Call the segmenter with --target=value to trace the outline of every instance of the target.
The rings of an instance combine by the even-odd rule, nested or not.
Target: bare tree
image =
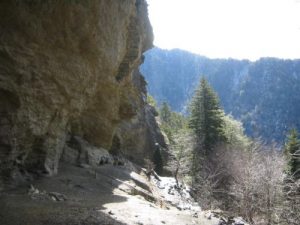
[[[275,148],[268,149],[264,146],[256,143],[249,151],[235,151],[234,156],[230,157],[231,170],[230,173],[233,177],[233,181],[230,190],[230,194],[234,197],[233,204],[236,208],[236,211],[250,222],[254,224],[258,224],[271,225],[277,223],[279,216],[277,213],[277,208],[280,207],[282,196],[282,187],[284,176],[283,170],[284,166],[284,161],[282,157]]]

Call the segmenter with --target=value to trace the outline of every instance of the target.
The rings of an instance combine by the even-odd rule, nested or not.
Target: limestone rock
[[[168,152],[166,151],[167,147],[164,137],[160,130],[156,121],[156,117],[158,114],[155,109],[155,108],[149,105],[145,102],[146,96],[146,83],[142,76],[140,75],[139,71],[135,71],[133,78],[133,83],[137,93],[143,93],[139,97],[139,106],[134,108],[138,109],[135,116],[129,120],[125,120],[119,125],[114,137],[111,152],[117,154],[122,154],[134,162],[144,166],[145,159],[153,160],[154,153],[157,147],[157,143],[159,145],[165,162],[168,160]]]
[[[70,134],[79,136],[97,146],[109,149],[117,126],[125,120],[130,120],[142,110],[141,97],[143,95],[133,82],[133,72],[141,63],[142,53],[152,46],[153,35],[147,14],[147,3],[143,0],[109,0],[47,1],[1,1],[0,6],[0,151],[0,180],[8,179],[14,171],[38,171],[52,175],[58,172],[58,165],[66,142]]]
[[[92,145],[90,143],[78,136],[71,136],[73,137],[69,137],[64,148],[62,158],[63,161],[68,163],[75,164],[82,167],[82,166],[86,165],[95,167],[104,164],[113,164],[113,158],[106,149]]]

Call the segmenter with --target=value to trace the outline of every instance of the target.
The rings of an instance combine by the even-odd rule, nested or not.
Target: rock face
[[[133,118],[128,121],[124,121],[120,124],[114,137],[111,151],[114,155],[120,153],[128,158],[132,161],[139,164],[143,164],[145,159],[152,160],[157,145],[159,145],[162,151],[167,147],[163,136],[156,122],[155,118],[158,114],[155,109],[155,108],[147,104],[144,104],[144,107],[138,107],[137,114]],[[139,71],[135,71],[133,78],[135,87],[140,90],[141,95],[140,96],[140,103],[143,104],[145,100],[146,96],[146,89],[145,87],[146,83],[144,79],[140,74]]]
[[[78,136],[98,147],[110,149],[112,144],[117,126],[119,135],[125,137],[121,130],[126,130],[126,122],[135,117],[145,118],[147,109],[144,109],[145,82],[136,69],[142,61],[142,53],[151,47],[153,36],[147,13],[147,5],[145,0],[108,0],[25,1],[14,0],[0,2],[0,8],[0,91],[0,181],[13,177],[20,177],[27,171],[43,172],[51,175],[57,173],[60,159],[67,139],[71,136]],[[139,133],[135,130],[132,134]]]

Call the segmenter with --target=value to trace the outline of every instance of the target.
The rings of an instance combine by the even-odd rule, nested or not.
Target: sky
[[[166,49],[179,48],[212,58],[231,58],[256,60],[261,57],[296,58],[300,58],[300,0],[147,0],[150,20],[153,28],[155,38],[154,45],[161,48]]]

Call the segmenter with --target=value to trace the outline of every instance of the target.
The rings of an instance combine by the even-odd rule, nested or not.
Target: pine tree
[[[220,106],[219,100],[217,95],[207,82],[205,78],[202,78],[198,87],[192,100],[190,111],[191,115],[190,114],[189,126],[194,132],[196,136],[198,141],[202,146],[205,152],[207,153],[218,143],[226,140],[225,136],[224,127],[224,113]]]
[[[170,108],[169,105],[165,102],[163,102],[161,107],[160,110],[160,115],[161,121],[165,123],[169,123],[171,119],[171,113],[172,113]]]
[[[287,140],[285,146],[285,153],[288,163],[288,167],[287,169],[289,174],[294,176],[296,178],[300,176],[300,155],[299,157],[300,151],[300,141],[298,137],[298,133],[296,129],[292,129],[287,137]]]

